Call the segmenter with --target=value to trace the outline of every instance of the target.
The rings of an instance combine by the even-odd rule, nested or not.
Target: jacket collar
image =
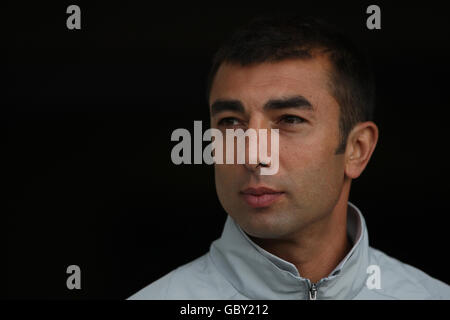
[[[221,238],[212,243],[210,251],[210,257],[218,269],[238,292],[251,299],[308,299],[311,284],[308,279],[301,277],[296,267],[291,263],[268,252],[252,241],[232,218],[228,215]],[[369,264],[369,255],[368,234],[364,218],[356,206],[348,202],[347,221],[347,233],[353,244],[352,248],[345,257],[328,276],[317,282],[317,299],[351,299],[356,296],[365,284],[367,276],[366,270]]]

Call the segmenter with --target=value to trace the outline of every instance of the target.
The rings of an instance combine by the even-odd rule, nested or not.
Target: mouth
[[[284,194],[284,192],[279,191],[266,187],[257,187],[255,188],[248,188],[240,192],[240,194],[248,205],[253,208],[263,208],[269,206],[281,198]]]

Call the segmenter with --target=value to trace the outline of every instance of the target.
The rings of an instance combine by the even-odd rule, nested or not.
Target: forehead
[[[275,62],[268,62],[246,66],[242,66],[234,64],[225,63],[220,66],[217,72],[212,85],[210,97],[210,106],[216,99],[237,99],[249,105],[260,105],[269,99],[298,94],[303,96],[314,104],[328,100],[334,100],[330,93],[330,78],[329,76],[330,64],[325,57],[317,57],[309,59],[292,59]]]

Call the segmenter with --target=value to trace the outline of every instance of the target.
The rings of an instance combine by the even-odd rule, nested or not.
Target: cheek
[[[228,194],[227,196],[227,192],[229,192],[230,188],[228,184],[229,184],[229,180],[226,179],[226,175],[225,166],[221,165],[215,165],[215,170],[214,168],[215,176],[215,180],[216,192],[218,196],[219,200],[222,204],[223,207],[224,205],[224,200],[226,201],[227,198],[229,198]]]
[[[215,182],[218,192],[224,193],[228,193],[235,190],[234,186],[239,183],[238,178],[240,176],[239,169],[239,165],[223,164],[216,164],[214,168],[215,176]]]
[[[296,170],[303,171],[307,169],[307,168],[311,168],[318,164],[317,161],[322,161],[324,150],[314,143],[308,143],[301,139],[293,139],[291,138],[280,141],[280,167],[289,172],[290,170],[298,171]]]
[[[230,180],[228,180],[226,179],[227,171],[227,166],[225,165],[215,165],[214,169],[215,175],[216,185],[220,186]]]
[[[330,120],[318,126],[296,136],[288,136],[280,137],[280,164],[284,163],[287,168],[320,168],[330,163],[333,159],[339,143],[339,132],[338,123]]]
[[[238,193],[240,189],[245,184],[240,178],[246,176],[240,172],[238,166],[232,165],[215,165],[215,181],[216,191],[219,201],[226,212],[231,213],[239,211],[239,198]],[[243,167],[242,165],[239,166]]]
[[[290,178],[297,186],[307,188],[312,191],[312,189],[334,188],[338,179],[343,171],[341,163],[335,154],[337,144],[333,141],[322,136],[308,141],[297,139],[286,139],[280,143],[280,169],[283,170],[283,174]]]

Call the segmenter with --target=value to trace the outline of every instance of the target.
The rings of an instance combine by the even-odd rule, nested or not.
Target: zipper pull
[[[315,283],[313,283],[310,288],[309,292],[309,296],[310,300],[316,300],[317,296],[317,288]]]

